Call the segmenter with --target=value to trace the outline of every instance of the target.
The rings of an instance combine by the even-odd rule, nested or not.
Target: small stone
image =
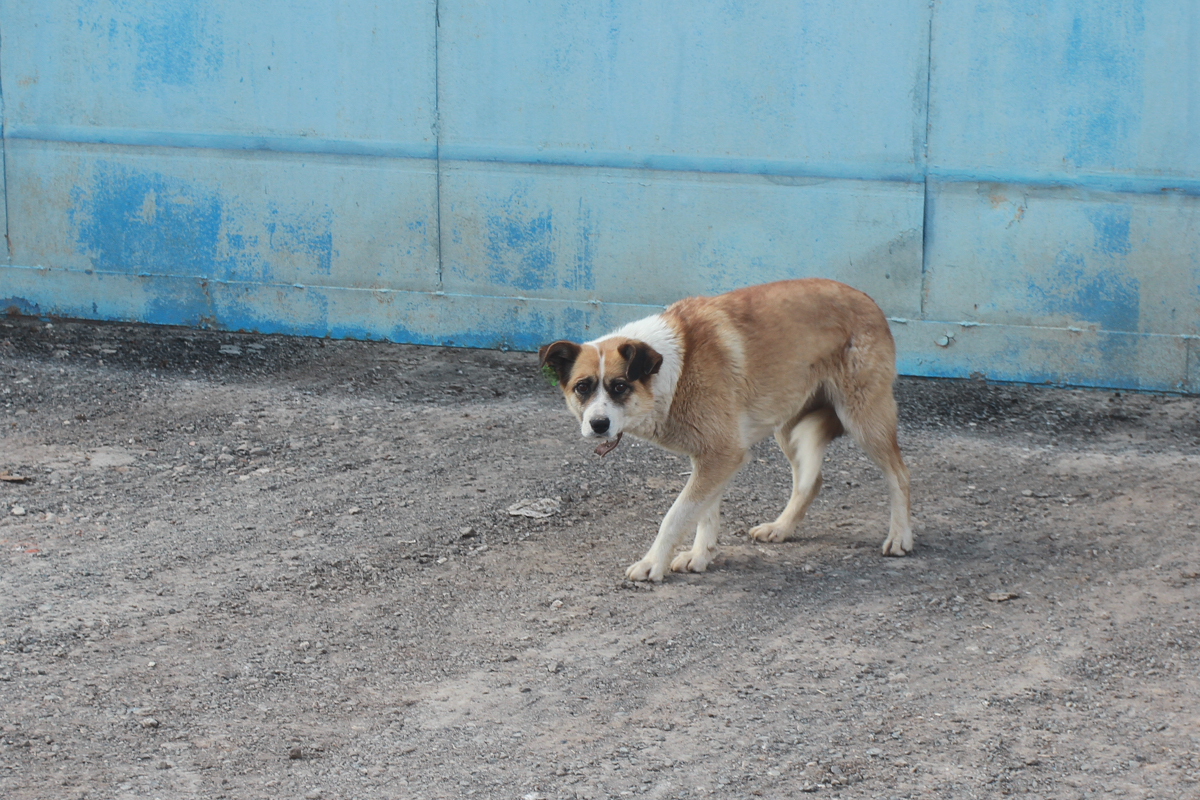
[[[171,769],[172,765],[166,761],[161,761],[155,766],[160,770],[164,770]]]
[[[528,499],[521,500],[507,507],[507,513],[514,516],[524,516],[534,518],[546,518],[558,513],[561,509],[561,498],[541,498],[536,500]]]
[[[992,592],[987,595],[987,599],[992,602],[1005,602],[1019,597],[1019,594],[1014,592]]]
[[[151,717],[147,717],[140,719],[140,726],[146,729],[151,729],[159,727],[159,722],[155,718]]]
[[[305,794],[305,800],[319,800],[322,796],[322,789],[313,789]]]
[[[10,511],[11,515],[16,516],[26,516],[26,511],[23,507],[19,506],[13,506]]]
[[[887,679],[889,683],[899,683],[906,682],[908,679],[906,675],[902,672],[898,672],[889,674]]]
[[[559,673],[563,669],[563,665],[561,661],[556,661],[548,664],[547,667],[548,672],[555,674]]]
[[[865,751],[865,755],[872,757],[876,757],[882,755],[883,751],[878,748],[869,748]]]
[[[299,745],[291,748],[288,752],[288,758],[291,760],[298,760],[303,758],[303,752]]]
[[[552,609],[561,609],[565,603],[560,599],[555,599],[551,604]]]
[[[459,530],[459,535],[461,539],[467,539],[475,537],[477,533],[473,527],[467,526],[469,527],[464,527]]]

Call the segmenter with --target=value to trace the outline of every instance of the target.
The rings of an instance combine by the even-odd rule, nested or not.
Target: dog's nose
[[[610,424],[609,418],[595,418],[590,421],[590,425],[593,431],[598,434],[603,434],[608,431]]]

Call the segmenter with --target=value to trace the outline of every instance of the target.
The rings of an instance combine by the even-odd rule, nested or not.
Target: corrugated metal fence
[[[389,3],[362,0],[143,2],[132,0],[9,0],[0,6],[0,89],[3,105],[3,197],[8,247],[0,267],[0,305],[28,313],[472,346],[527,348],[560,336],[587,337],[679,297],[791,276],[835,277],[870,292],[893,319],[903,372],[1200,392],[1200,4],[1171,0],[695,2],[453,0]]]

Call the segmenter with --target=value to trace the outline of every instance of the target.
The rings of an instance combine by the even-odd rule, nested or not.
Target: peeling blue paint
[[[1029,297],[1037,299],[1046,313],[1067,315],[1071,320],[1096,324],[1101,330],[1137,332],[1138,328],[1140,300],[1138,281],[1126,272],[1113,269],[1089,273],[1088,264],[1083,256],[1064,250],[1059,253],[1044,278],[1030,283],[1027,289]]]
[[[509,285],[520,291],[535,291],[556,287],[552,245],[553,229],[553,212],[549,209],[529,214],[523,203],[510,198],[502,204],[502,210],[490,215],[486,220],[487,234],[486,252],[488,260],[487,267],[492,281]]]
[[[578,226],[578,243],[572,272],[564,287],[569,290],[580,290],[587,291],[595,288],[593,270],[595,255],[595,245],[594,240],[598,233],[593,227],[591,209],[587,204],[587,198],[580,198],[578,202],[577,222]]]
[[[136,56],[134,84],[140,91],[161,86],[186,87],[193,85],[198,78],[211,78],[220,72],[223,63],[221,44],[208,33],[207,9],[204,4],[186,2],[148,3],[130,2],[122,4],[134,21],[132,28]],[[117,33],[110,28],[110,39]]]
[[[221,280],[256,280],[271,283],[286,265],[307,264],[307,274],[329,274],[334,256],[331,210],[323,208],[304,216],[282,211],[274,201],[267,203],[265,220],[246,231],[245,226],[255,224],[255,217],[217,188],[111,162],[97,163],[90,186],[73,187],[68,218],[81,251],[90,259],[92,269],[115,273],[185,275]]]
[[[223,215],[222,200],[216,192],[201,192],[196,186],[152,172],[138,172],[121,165],[101,162],[97,167],[90,187],[77,186],[72,189],[68,219],[76,230],[76,239],[82,251],[90,257],[92,268],[109,272],[128,273],[188,274],[193,276],[224,277],[230,270],[229,259],[217,256]]]
[[[1130,251],[1130,235],[1131,207],[1127,205],[1107,205],[1086,211],[1086,216],[1095,228],[1095,247],[1099,252],[1110,255],[1128,255]]]
[[[0,297],[0,314],[9,314],[40,317],[42,314],[39,304],[31,301],[24,297],[12,296],[7,297]]]
[[[187,282],[173,281],[165,285],[152,279],[143,279],[141,282],[147,296],[144,308],[144,321],[154,324],[175,325],[200,328],[210,328],[217,316],[205,281],[191,281]]]
[[[276,271],[276,262],[300,259],[308,260],[314,267],[309,271],[326,276],[330,273],[334,254],[332,228],[332,212],[326,208],[307,218],[298,218],[281,211],[275,202],[268,205],[269,218],[266,223],[269,257],[261,267],[268,275]],[[231,247],[240,236],[231,235],[229,239]]]
[[[1142,112],[1141,73],[1145,57],[1143,50],[1144,20],[1140,8],[1134,5],[1115,13],[1108,6],[1083,3],[1073,16],[1063,59],[1065,91],[1064,123],[1059,133],[1065,143],[1068,163],[1077,168],[1109,170],[1124,159],[1130,140],[1138,134]]]

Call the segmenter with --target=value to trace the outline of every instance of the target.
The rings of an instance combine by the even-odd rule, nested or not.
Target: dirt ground
[[[622,571],[645,551],[689,464],[631,440],[600,460],[528,355],[7,318],[0,324],[0,796],[8,798],[417,798],[794,797],[803,792],[847,798],[1090,797],[1200,798],[1200,550],[1200,399],[950,381],[900,380],[901,444],[913,475],[917,551],[902,560],[879,556],[888,513],[881,474],[844,438],[830,448],[824,489],[794,541],[772,546],[747,541],[746,528],[779,512],[789,487],[788,466],[772,442],[761,444],[725,503],[720,554],[706,575],[672,575],[659,586],[626,583]],[[514,502],[558,497],[560,510],[544,520],[509,515]]]

